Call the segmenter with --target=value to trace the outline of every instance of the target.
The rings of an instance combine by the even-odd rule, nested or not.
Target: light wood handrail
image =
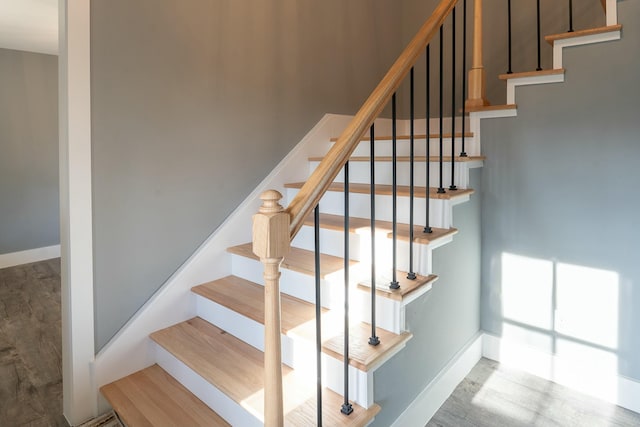
[[[310,214],[349,158],[362,137],[383,109],[410,70],[459,0],[442,0],[381,81],[340,136],[336,142],[288,206],[287,211],[290,216],[290,238],[293,239],[303,224],[306,217]]]

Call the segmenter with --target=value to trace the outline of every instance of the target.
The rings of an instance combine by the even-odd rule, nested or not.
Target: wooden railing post
[[[490,105],[486,98],[485,70],[483,66],[482,51],[483,38],[482,21],[482,0],[475,0],[474,13],[473,55],[472,62],[472,66],[468,76],[468,97],[466,101],[466,107],[478,107]]]
[[[278,202],[283,197],[278,191],[270,190],[263,193],[260,197],[263,203],[258,212],[253,218],[253,251],[260,259],[264,266],[265,294],[265,342],[264,361],[265,367],[264,412],[264,425],[268,427],[280,427],[284,425],[281,349],[281,317],[279,280],[281,275],[280,270],[280,265],[285,255],[289,252],[290,246],[289,230],[290,216]]]

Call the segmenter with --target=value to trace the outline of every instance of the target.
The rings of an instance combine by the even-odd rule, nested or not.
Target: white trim
[[[640,413],[640,382],[620,375],[601,375],[585,366],[581,361],[550,354],[534,347],[485,333],[483,341],[483,356],[485,357],[556,383],[561,384],[574,390],[612,403],[636,412]],[[605,384],[615,385],[616,392],[612,394],[608,393],[607,387],[586,384],[582,379],[592,377],[597,374]]]
[[[93,243],[92,238],[92,187],[90,69],[90,2],[85,0],[59,0],[59,142],[60,164],[60,218],[62,305],[62,337],[63,413],[71,425],[77,425],[97,416],[97,390],[93,381],[92,364],[94,357]]]
[[[474,119],[483,119],[500,118],[513,117],[517,116],[517,108],[505,108],[507,109],[493,110],[479,111],[470,113],[470,122],[473,123]],[[472,126],[471,131],[474,132],[474,136],[480,132],[473,129],[477,129],[477,125],[475,128],[471,125]]]
[[[605,33],[595,34],[569,38],[567,39],[555,40],[553,47],[553,68],[556,69],[563,68],[563,49],[567,47],[595,44],[598,43],[619,40],[621,37],[621,31],[611,31]]]
[[[4,254],[0,254],[0,269],[46,260],[54,258],[60,257],[60,245],[55,245],[53,246],[45,247]]]
[[[520,77],[510,78],[507,81],[507,104],[516,104],[515,97],[515,88],[518,86],[531,85],[555,83],[559,83],[564,82],[564,72],[557,74],[552,74],[537,76]]]
[[[478,331],[447,364],[396,420],[391,427],[416,426],[426,425],[440,407],[448,398],[458,385],[468,374],[481,358],[482,354],[482,347],[483,333]]]

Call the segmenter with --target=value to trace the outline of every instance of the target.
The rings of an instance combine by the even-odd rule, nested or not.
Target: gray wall
[[[382,408],[373,425],[378,426],[389,426],[436,376],[452,358],[480,329],[480,282],[481,258],[480,254],[481,172],[477,169],[471,171],[471,187],[478,191],[469,202],[454,207],[454,226],[460,230],[452,242],[434,251],[433,270],[439,277],[430,293],[407,306],[406,316],[408,329],[414,336],[403,350],[375,372],[375,400]]]
[[[327,112],[353,114],[400,52],[400,13],[394,2],[379,0],[286,1],[282,0],[93,0],[92,5],[92,112],[96,345],[99,350],[129,318],[317,122]]]
[[[640,65],[640,4],[635,1],[619,1],[619,17],[624,27],[622,41],[565,49],[566,83],[524,88],[517,91],[518,117],[482,122],[483,150],[487,158],[483,172],[483,223],[482,328],[497,335],[508,333],[514,338],[548,351],[551,344],[553,350],[562,351],[562,345],[578,345],[583,356],[595,352],[615,358],[617,373],[640,380],[640,262],[640,229],[638,225],[640,206],[640,169],[636,163],[640,157],[639,87]],[[589,300],[587,284],[556,277],[552,279],[559,292],[572,285],[583,291],[575,292],[571,304],[587,313],[564,313],[565,318],[555,317],[556,327],[546,328],[523,322],[513,322],[505,312],[510,312],[504,286],[531,286],[503,281],[502,253],[514,254],[559,266],[567,264],[612,272],[619,275],[619,280],[599,283],[602,301]],[[564,324],[588,324],[593,323],[585,335],[561,333]],[[547,300],[534,303],[562,311],[562,301],[547,292]],[[608,345],[588,337],[603,326],[610,336]],[[529,288],[529,292],[544,292],[544,282],[537,288]],[[616,301],[606,301],[605,296],[612,291]]]
[[[59,244],[58,126],[57,119],[57,56],[0,49],[0,254],[9,253]]]

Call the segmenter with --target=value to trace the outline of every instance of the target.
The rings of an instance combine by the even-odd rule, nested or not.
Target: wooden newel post
[[[482,49],[483,40],[482,17],[482,0],[475,0],[474,13],[473,53],[472,63],[472,67],[469,72],[468,79],[468,97],[466,101],[466,107],[478,107],[490,105],[486,98],[486,86],[485,71],[483,66]]]
[[[264,266],[265,294],[265,358],[264,422],[266,427],[280,427],[284,425],[281,349],[281,317],[279,280],[281,275],[280,270],[280,264],[290,248],[290,239],[289,234],[290,216],[279,203],[283,196],[278,191],[270,190],[263,193],[260,197],[263,203],[258,212],[253,218],[253,251],[260,259]]]

